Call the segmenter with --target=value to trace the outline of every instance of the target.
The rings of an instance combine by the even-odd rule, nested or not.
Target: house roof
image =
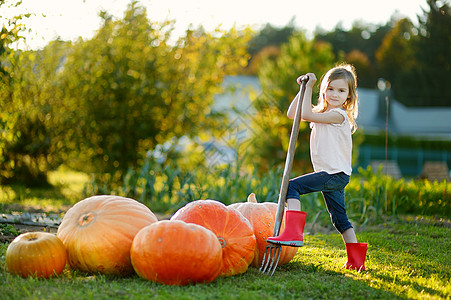
[[[390,134],[419,137],[430,139],[436,139],[451,140],[451,107],[407,107],[396,100],[389,96],[388,99],[388,124]],[[223,84],[226,88],[234,87],[233,91],[228,90],[223,94],[217,95],[215,100],[214,109],[220,111],[227,111],[233,118],[237,118],[237,113],[252,116],[254,108],[250,99],[250,93],[257,95],[263,92],[257,77],[251,76],[240,76],[226,76]],[[369,133],[378,133],[386,130],[386,110],[387,112],[386,94],[375,89],[358,88],[359,102],[359,114],[357,121],[360,130]]]
[[[430,138],[451,139],[451,107],[407,107],[396,100],[389,96],[388,99],[388,124],[390,133],[394,134]],[[384,131],[386,126],[387,108],[387,100],[386,96],[377,90],[358,88],[359,100],[359,116],[357,120],[357,125],[367,132],[377,132]]]

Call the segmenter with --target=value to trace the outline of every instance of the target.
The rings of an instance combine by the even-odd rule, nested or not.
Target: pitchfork
[[[273,236],[278,236],[279,234],[285,207],[289,179],[293,162],[296,143],[298,137],[301,114],[302,103],[305,91],[306,84],[309,79],[305,74],[300,80],[302,82],[301,86],[301,90],[298,95],[300,98],[295,113],[295,115],[289,142],[289,146],[286,159],[283,176],[278,201],[278,205],[274,227]],[[281,245],[269,243],[265,248],[265,252],[260,269],[261,273],[266,273],[272,276],[277,267],[280,257],[281,249]]]

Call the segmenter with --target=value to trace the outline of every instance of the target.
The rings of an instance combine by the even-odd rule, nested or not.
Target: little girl
[[[346,264],[346,268],[365,270],[364,264],[367,248],[367,243],[357,243],[355,232],[347,217],[345,206],[344,188],[348,184],[352,169],[351,165],[352,153],[352,135],[357,127],[355,120],[358,114],[358,103],[356,87],[356,76],[355,69],[350,65],[340,65],[328,71],[324,76],[321,83],[318,104],[312,108],[312,88],[317,80],[315,74],[309,72],[302,107],[302,120],[311,122],[310,152],[314,173],[307,174],[290,180],[288,187],[287,198],[286,224],[284,232],[276,237],[270,237],[266,240],[271,243],[298,247],[303,245],[303,234],[306,218],[306,213],[301,211],[300,195],[321,191],[333,225],[341,233],[346,246],[348,260]],[[300,100],[300,92],[290,104],[287,114],[289,118],[293,119]],[[302,76],[296,80],[300,85]]]

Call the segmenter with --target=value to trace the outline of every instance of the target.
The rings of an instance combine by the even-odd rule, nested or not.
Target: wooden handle
[[[301,115],[302,102],[305,94],[306,84],[308,80],[308,76],[304,76],[301,79],[301,85],[300,98],[298,104],[296,108],[294,120],[290,137],[288,150],[286,158],[280,191],[278,201],[278,206],[275,221],[273,236],[278,236],[279,234],[285,207],[286,201],[287,190],[294,157],[296,142],[298,138]]]

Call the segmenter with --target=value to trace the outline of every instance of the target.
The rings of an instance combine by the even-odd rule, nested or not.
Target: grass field
[[[451,263],[449,249],[451,249],[451,229],[437,224],[420,222],[414,220],[375,228],[358,234],[360,241],[369,243],[366,265],[367,270],[360,273],[340,268],[346,261],[346,253],[339,234],[319,234],[305,237],[305,246],[301,248],[291,262],[278,268],[273,277],[262,274],[255,268],[250,268],[245,274],[224,278],[219,278],[210,284],[200,284],[181,287],[160,285],[135,276],[123,278],[84,274],[67,269],[58,277],[47,280],[30,278],[24,279],[7,273],[5,267],[5,255],[7,244],[0,244],[0,293],[2,299],[142,299],[146,298],[159,299],[399,299],[450,299],[451,295]]]
[[[246,273],[231,277],[216,279],[213,283],[192,285],[181,287],[163,285],[144,280],[136,275],[124,278],[80,273],[66,268],[60,276],[46,280],[13,276],[6,271],[5,255],[8,243],[0,243],[0,299],[197,299],[407,299],[451,299],[451,227],[449,221],[438,218],[431,218],[398,216],[387,223],[360,228],[358,235],[359,242],[368,242],[368,251],[366,263],[367,270],[361,273],[340,268],[346,261],[346,250],[338,233],[306,235],[305,242],[291,262],[278,268],[272,278],[262,274],[255,268],[250,268]],[[54,188],[28,189],[21,187],[1,187],[0,192],[0,212],[5,212],[9,210],[26,209],[49,211],[64,211],[67,207],[80,200],[82,186],[89,179],[80,174],[63,172],[69,177],[62,176],[58,171],[49,178]]]

